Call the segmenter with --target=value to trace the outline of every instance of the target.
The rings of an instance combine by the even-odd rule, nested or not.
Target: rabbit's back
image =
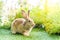
[[[24,24],[26,20],[23,18],[17,18],[19,19],[15,19],[12,23],[11,28],[15,29],[14,28],[16,29],[16,32],[18,32],[22,33],[24,29],[23,28],[23,24]]]
[[[23,25],[25,21],[25,19],[23,18],[20,18],[16,19],[12,22],[13,26]]]

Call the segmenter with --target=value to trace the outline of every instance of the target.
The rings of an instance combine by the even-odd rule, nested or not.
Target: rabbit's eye
[[[29,21],[30,23],[30,20]]]

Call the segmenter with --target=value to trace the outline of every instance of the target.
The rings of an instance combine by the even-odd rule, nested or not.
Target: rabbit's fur
[[[11,30],[13,34],[16,34],[17,32],[22,34],[26,36],[30,36],[29,35],[32,29],[35,25],[34,21],[29,17],[29,10],[27,14],[24,10],[20,10],[22,11],[22,14],[23,18],[19,18],[14,20],[11,25]]]

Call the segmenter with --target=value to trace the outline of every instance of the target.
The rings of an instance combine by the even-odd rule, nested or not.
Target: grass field
[[[32,31],[30,36],[28,37],[24,36],[20,34],[13,35],[10,30],[6,29],[0,29],[0,40],[60,40],[60,36],[58,35],[50,35],[43,30],[36,28],[35,27]]]

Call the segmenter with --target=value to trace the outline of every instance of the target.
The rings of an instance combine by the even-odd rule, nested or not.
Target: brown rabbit
[[[24,10],[20,10],[22,11],[22,14],[23,18],[19,18],[14,20],[11,25],[11,30],[13,34],[16,34],[17,32],[22,34],[26,36],[29,36],[32,29],[35,25],[34,21],[29,17],[30,10],[29,12],[29,9],[27,14]]]

